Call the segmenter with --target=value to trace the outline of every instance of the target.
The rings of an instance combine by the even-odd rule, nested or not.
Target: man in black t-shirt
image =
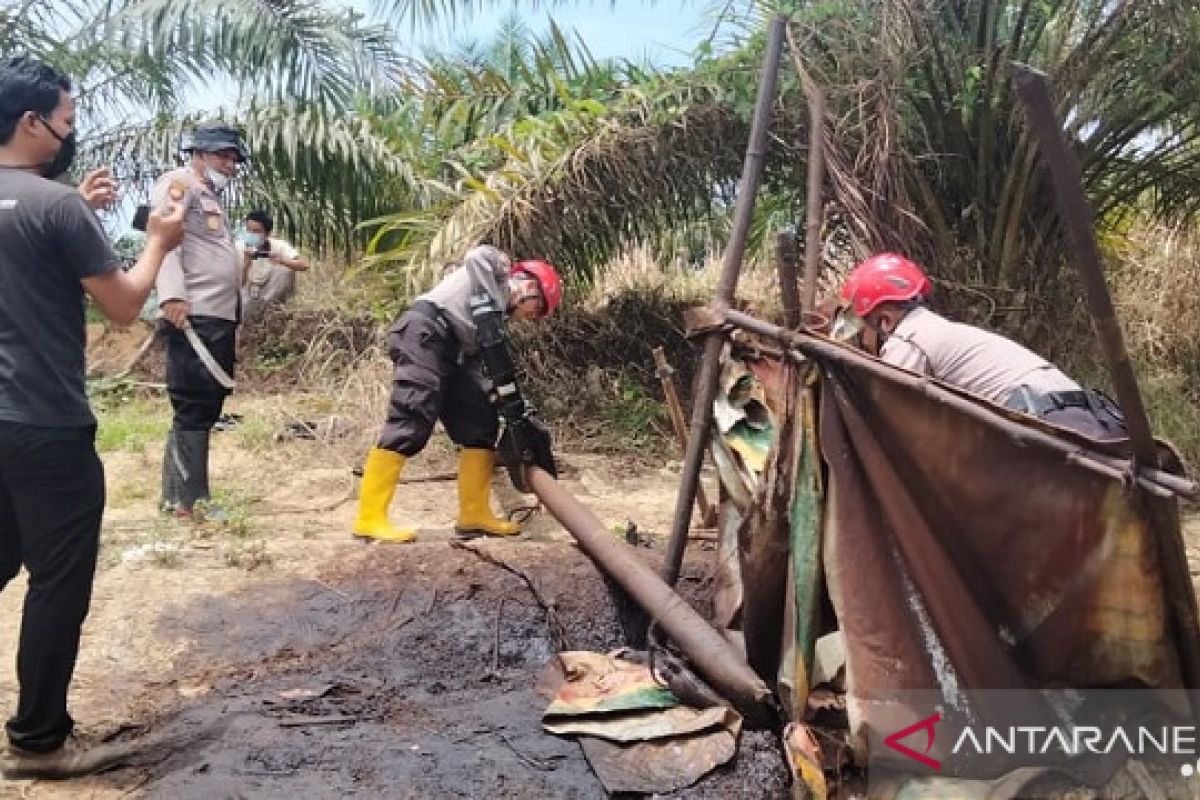
[[[123,272],[100,223],[80,192],[54,180],[68,170],[75,150],[75,112],[68,78],[32,58],[0,60],[0,589],[25,566],[30,582],[23,610],[17,666],[20,689],[16,713],[6,724],[9,747],[0,757],[0,772],[7,778],[67,777],[100,765],[64,744],[74,725],[65,705],[93,583],[105,491],[103,469],[94,447],[95,423],[85,392],[85,291],[108,318],[125,325],[137,318],[164,257],[182,238],[183,209],[171,207],[151,213],[144,252],[129,272]]]

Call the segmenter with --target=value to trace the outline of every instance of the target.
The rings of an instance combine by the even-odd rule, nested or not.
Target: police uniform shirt
[[[506,313],[510,291],[509,284],[511,265],[509,258],[501,251],[494,247],[486,245],[474,248],[468,252],[461,266],[440,282],[431,290],[417,299],[431,302],[442,310],[453,332],[464,355],[471,356],[477,351],[477,332],[471,316],[470,299],[475,293],[484,292],[490,297],[495,308],[502,313]]]
[[[191,306],[190,314],[237,321],[241,280],[242,256],[233,239],[227,216],[216,194],[189,168],[181,168],[165,174],[154,185],[151,200],[155,208],[162,208],[171,203],[185,205],[185,230],[182,244],[165,257],[156,282],[156,290],[160,305],[170,300],[186,300]]]
[[[974,326],[951,321],[922,306],[918,306],[909,311],[884,343],[879,357],[885,362],[926,375],[971,392],[999,404],[1004,404],[1012,392],[1022,384],[1043,392],[1079,391],[1079,385],[1043,358],[1010,339]]]

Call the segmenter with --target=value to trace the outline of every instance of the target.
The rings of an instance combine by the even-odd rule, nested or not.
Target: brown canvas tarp
[[[1000,428],[965,415],[907,384],[882,379],[844,364],[824,364],[819,428],[822,452],[830,473],[823,560],[831,598],[847,640],[847,675],[850,691],[929,688],[953,679],[960,688],[975,690],[1132,685],[1181,688],[1179,660],[1171,635],[1156,548],[1134,496],[1121,483],[1064,461],[1061,455],[1016,441]]]
[[[1078,688],[1183,688],[1178,633],[1164,592],[1160,556],[1138,493],[1132,491],[1116,469],[1098,469],[1085,452],[1114,459],[1128,456],[1123,443],[1096,443],[890,367],[825,341],[821,348],[807,349],[809,380],[798,380],[776,360],[750,364],[765,387],[774,419],[775,443],[738,530],[741,615],[737,621],[749,660],[779,690],[786,714],[796,719],[803,712],[813,665],[813,642],[831,623],[822,606],[829,601],[846,640],[846,683],[852,727],[863,738],[873,721],[858,699],[894,697],[902,692],[933,692],[951,701],[971,694],[973,703],[987,704],[987,690]],[[1050,712],[1031,692],[1028,706],[974,707],[971,715],[996,722],[1048,720]],[[781,562],[788,564],[786,593],[778,591]],[[785,613],[763,610],[772,601]]]

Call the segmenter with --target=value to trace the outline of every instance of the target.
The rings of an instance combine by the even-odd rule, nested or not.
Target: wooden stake
[[[682,451],[686,456],[687,447],[688,425],[685,411],[679,398],[674,376],[674,370],[667,361],[662,347],[654,347],[653,352],[657,375],[660,379],[674,430]],[[701,515],[701,526],[710,528],[716,524],[716,510],[709,502],[702,482],[697,481],[696,505]]]

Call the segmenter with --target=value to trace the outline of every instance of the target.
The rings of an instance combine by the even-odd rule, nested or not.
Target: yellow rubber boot
[[[405,543],[417,539],[414,528],[393,526],[388,519],[388,509],[405,462],[405,457],[392,451],[376,447],[370,450],[366,459],[360,487],[358,512],[353,527],[354,536],[388,542]]]
[[[458,474],[458,487],[460,510],[455,530],[460,534],[468,535],[481,533],[496,536],[512,536],[520,533],[520,526],[516,523],[503,520],[493,515],[490,505],[490,482],[495,460],[494,450],[478,448],[464,448],[460,454]]]

